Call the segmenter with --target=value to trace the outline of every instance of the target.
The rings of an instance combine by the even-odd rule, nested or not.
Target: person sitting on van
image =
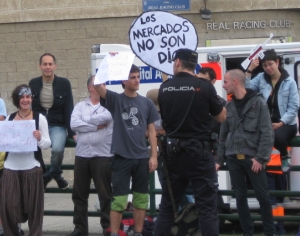
[[[246,87],[251,88],[256,91],[262,93],[267,103],[272,121],[272,125],[275,135],[274,147],[280,152],[281,160],[281,167],[283,172],[288,173],[291,169],[291,158],[287,150],[288,145],[288,141],[296,135],[297,131],[296,117],[298,112],[299,102],[299,97],[295,80],[291,77],[285,69],[281,68],[279,58],[274,49],[264,51],[264,57],[261,61],[264,72],[260,73],[250,81],[252,72],[259,64],[259,58],[254,58],[246,72],[247,79],[246,80]]]

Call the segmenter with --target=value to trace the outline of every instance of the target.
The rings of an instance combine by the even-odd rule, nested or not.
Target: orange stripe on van
[[[200,63],[201,67],[205,68],[206,67],[211,67],[213,70],[214,68],[214,70],[216,74],[216,80],[222,80],[222,74],[221,67],[221,63],[217,62],[212,62],[208,63]]]
[[[281,160],[279,151],[277,150],[273,147],[272,152],[270,157],[270,161],[267,164],[267,166],[281,166]],[[282,171],[268,170],[267,171],[267,172],[279,174],[283,174],[283,172]],[[287,150],[290,151],[291,149],[291,147],[288,147]]]

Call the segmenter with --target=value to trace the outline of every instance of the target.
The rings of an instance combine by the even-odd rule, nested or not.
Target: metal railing
[[[153,215],[157,214],[156,206],[155,195],[162,193],[161,189],[155,189],[155,177],[154,173],[150,173],[149,184],[149,198],[150,208],[147,214],[149,215]],[[269,191],[270,195],[271,196],[296,197],[300,197],[300,191]],[[45,210],[43,215],[52,216],[73,216],[74,211],[50,210]],[[284,216],[274,216],[274,220],[280,220],[288,222],[300,222],[300,216],[295,216],[288,215]],[[45,192],[48,193],[72,193],[72,188],[64,190],[57,188],[47,188]],[[219,219],[232,220],[238,220],[239,218],[237,214],[219,214]],[[291,140],[289,142],[289,146],[294,147],[300,147],[300,136],[296,136]],[[234,190],[219,190],[218,193],[219,195],[230,196],[234,196]],[[67,139],[65,147],[68,148],[74,148],[77,144],[71,139]],[[89,211],[87,216],[93,217],[97,217],[101,216],[101,212],[97,211],[93,212]],[[267,166],[265,170],[281,170],[280,166]],[[63,165],[62,168],[64,170],[73,170],[75,165]],[[261,221],[261,215],[251,215],[252,220],[257,221]],[[300,166],[292,166],[292,171],[300,171]],[[248,190],[248,197],[255,196],[253,190]],[[130,216],[133,214],[125,211],[124,216]],[[90,193],[96,194],[96,189],[90,189]],[[222,167],[219,171],[227,171],[227,167]],[[192,192],[187,192],[188,194],[192,194]]]

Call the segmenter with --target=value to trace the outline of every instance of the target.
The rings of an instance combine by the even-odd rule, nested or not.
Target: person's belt
[[[243,160],[247,158],[252,158],[250,156],[245,154],[240,153],[236,154],[230,155],[230,157],[235,158],[239,160]]]
[[[196,140],[200,142],[203,148],[210,147],[208,148],[212,147],[213,142],[211,140],[207,141],[201,140],[202,139],[192,138],[176,138],[174,139],[178,140],[179,143],[183,143],[187,142],[191,140]]]

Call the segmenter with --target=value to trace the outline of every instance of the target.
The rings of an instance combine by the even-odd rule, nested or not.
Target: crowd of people
[[[55,56],[49,53],[43,54],[38,61],[42,76],[30,80],[29,84],[18,85],[12,92],[11,98],[17,111],[7,116],[4,100],[0,99],[0,120],[13,121],[35,121],[35,129],[32,134],[37,144],[37,151],[7,152],[0,153],[4,163],[1,171],[0,192],[0,213],[3,230],[2,235],[21,235],[19,224],[28,221],[31,236],[42,236],[44,200],[44,191],[53,178],[60,189],[67,189],[70,185],[63,177],[61,168],[63,160],[66,137],[74,139],[76,143],[73,194],[74,212],[73,221],[75,228],[68,236],[88,236],[88,202],[90,185],[93,180],[99,198],[101,213],[100,224],[105,235],[118,236],[123,213],[126,208],[130,185],[133,197],[134,236],[141,236],[148,203],[148,186],[149,174],[158,169],[162,190],[162,196],[153,236],[166,236],[170,234],[174,219],[174,208],[176,212],[189,186],[193,191],[193,196],[199,215],[199,226],[196,235],[211,236],[219,234],[217,205],[218,199],[218,185],[217,170],[226,163],[230,175],[243,235],[253,235],[254,229],[247,200],[247,188],[246,181],[250,181],[259,204],[265,235],[285,234],[282,220],[274,224],[272,210],[284,199],[270,198],[268,190],[286,190],[286,175],[291,169],[290,154],[288,150],[288,140],[295,136],[297,131],[296,119],[299,107],[299,99],[296,83],[280,65],[278,56],[274,50],[266,50],[264,60],[254,59],[245,73],[238,69],[226,71],[223,87],[228,94],[232,94],[232,99],[229,103],[217,95],[214,85],[216,74],[212,68],[202,68],[197,75],[195,69],[198,62],[198,53],[188,49],[178,49],[172,58],[174,77],[162,83],[159,89],[149,91],[146,97],[139,95],[140,73],[138,66],[132,65],[127,80],[121,81],[124,92],[120,94],[106,89],[105,84],[94,85],[95,75],[90,76],[87,81],[88,97],[74,106],[71,85],[68,79],[54,75],[57,66]],[[281,173],[266,173],[265,168],[272,154],[272,148],[277,151],[278,160],[281,166]],[[50,169],[45,168],[41,150],[51,148]],[[261,64],[264,71],[251,79],[253,70]],[[164,135],[164,139],[157,138]]]

